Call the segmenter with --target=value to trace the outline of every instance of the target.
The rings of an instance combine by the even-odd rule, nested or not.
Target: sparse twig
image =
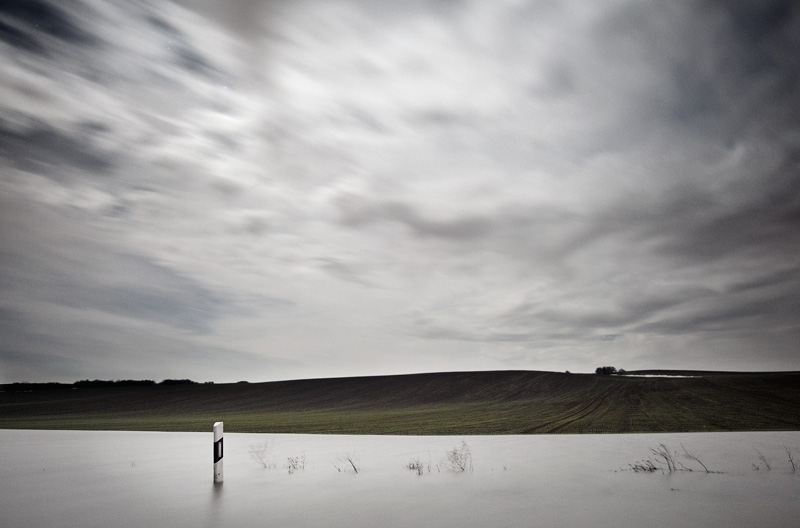
[[[693,454],[688,452],[683,444],[681,444],[681,446],[684,452],[684,456],[685,456],[691,460],[693,460],[702,466],[706,473],[711,473],[708,468],[697,456]]]
[[[797,463],[794,459],[792,454],[789,448],[785,445],[783,445],[784,448],[787,454],[788,459],[792,469],[792,471],[794,474],[797,470]]]
[[[358,469],[355,463],[353,456],[348,456],[346,460],[352,467],[355,473],[358,473]]]
[[[759,458],[758,456],[759,459],[767,470],[771,470],[771,466],[766,458],[763,453],[756,449],[757,454],[758,452]],[[757,467],[758,470],[761,467]]]
[[[268,461],[270,447],[268,442],[264,442],[263,444],[259,445],[250,445],[249,455],[253,458],[266,469],[272,465]]]
[[[355,454],[346,453],[348,454],[340,456],[339,459],[340,462],[349,464],[353,471],[357,474],[360,472],[356,464],[355,459]],[[339,472],[344,471],[336,464],[333,465]]]

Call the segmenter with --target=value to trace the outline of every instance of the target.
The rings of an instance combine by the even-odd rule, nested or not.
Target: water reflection
[[[212,482],[209,486],[211,490],[211,497],[208,502],[210,506],[208,516],[210,526],[222,526],[223,510],[223,504],[224,484],[221,482]]]

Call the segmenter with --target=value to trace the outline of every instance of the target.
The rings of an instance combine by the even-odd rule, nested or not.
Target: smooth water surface
[[[0,525],[11,527],[131,527],[154,526],[187,527],[228,526],[240,528],[260,526],[303,527],[520,527],[718,526],[723,527],[792,526],[800,515],[800,471],[793,473],[783,446],[789,447],[800,463],[800,432],[677,434],[430,437],[225,434],[224,485],[212,484],[212,433],[101,432],[0,430],[0,454],[3,468],[0,483]],[[682,453],[682,445],[717,473],[707,474],[696,464],[682,456],[679,461],[697,471],[633,473],[627,465],[652,456],[650,449],[661,443]],[[445,455],[464,440],[471,450],[474,471],[458,472],[446,468]],[[289,473],[287,458],[305,456],[305,469]],[[423,461],[424,473],[419,475],[405,466],[416,457]],[[249,452],[265,446],[266,469]],[[360,472],[355,473],[344,458],[350,454]],[[773,469],[767,471],[759,455],[764,456]]]

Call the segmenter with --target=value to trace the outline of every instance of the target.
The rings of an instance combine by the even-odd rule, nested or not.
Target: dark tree
[[[162,385],[191,385],[198,383],[190,379],[166,379],[159,383]]]
[[[614,374],[618,371],[615,367],[611,366],[602,366],[604,367],[600,367],[596,368],[596,374],[601,375],[609,375]]]

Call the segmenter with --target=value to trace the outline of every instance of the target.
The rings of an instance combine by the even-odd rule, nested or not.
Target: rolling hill
[[[224,421],[227,432],[430,435],[677,432],[769,430],[800,430],[800,372],[758,373],[651,371],[629,372],[625,377],[531,371],[490,371],[441,373],[228,384],[155,384],[144,386],[77,387],[68,385],[0,385],[0,428],[196,431],[209,431],[214,421]],[[642,377],[646,375],[680,375],[693,377]]]

